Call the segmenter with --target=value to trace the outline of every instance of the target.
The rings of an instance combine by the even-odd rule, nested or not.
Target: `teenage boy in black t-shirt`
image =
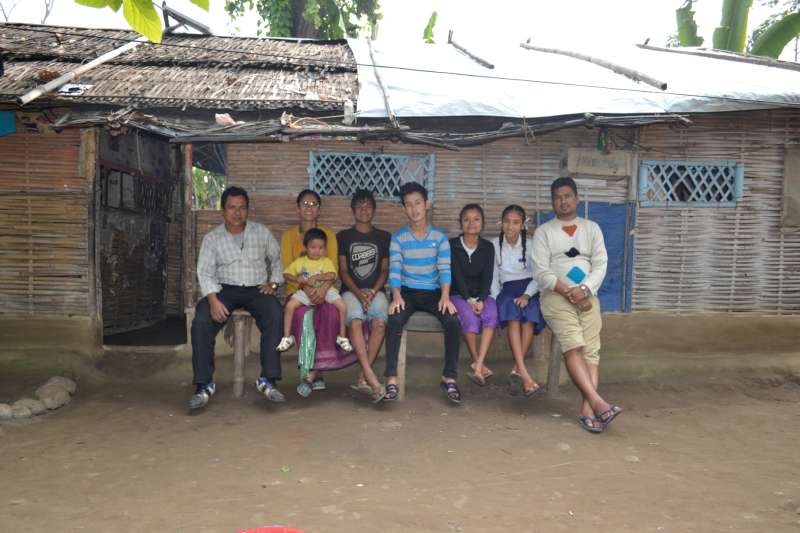
[[[388,306],[388,302],[384,289],[388,276],[389,250],[391,236],[389,232],[375,228],[372,224],[377,203],[371,191],[358,189],[350,201],[356,225],[337,234],[339,271],[343,284],[342,296],[347,306],[347,326],[351,342],[362,368],[362,372],[357,383],[352,386],[355,390],[371,394],[376,403],[383,399],[382,387],[372,367],[384,340]],[[369,342],[365,340],[362,328],[364,321],[368,321],[370,327]]]

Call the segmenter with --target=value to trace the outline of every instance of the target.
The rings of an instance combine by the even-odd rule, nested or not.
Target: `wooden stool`
[[[251,331],[254,321],[250,313],[243,309],[238,309],[232,313],[231,319],[233,322],[234,371],[233,382],[233,394],[235,398],[241,398],[244,393],[245,367],[245,360],[250,350],[250,345]]]
[[[407,344],[407,335],[408,331],[421,332],[442,332],[444,331],[439,321],[435,316],[425,312],[415,312],[411,316],[406,324],[402,333],[398,358],[398,373],[397,377],[398,381],[399,399],[402,400],[405,396],[405,382],[406,366]]]

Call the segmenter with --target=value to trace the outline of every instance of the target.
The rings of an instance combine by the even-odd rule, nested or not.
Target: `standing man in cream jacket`
[[[598,394],[601,315],[597,295],[606,273],[608,259],[602,232],[597,223],[577,216],[579,200],[576,183],[571,177],[561,177],[551,183],[551,200],[556,217],[538,227],[533,238],[533,255],[536,279],[541,292],[541,310],[564,354],[565,362],[570,377],[582,394],[583,400],[578,420],[582,428],[593,433],[600,433],[623,411],[620,407],[607,402]]]

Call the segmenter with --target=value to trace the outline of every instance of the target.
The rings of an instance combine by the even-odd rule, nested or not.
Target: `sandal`
[[[348,352],[352,352],[353,348],[348,338],[341,336],[337,336],[336,343],[343,351]]]
[[[580,426],[588,432],[593,433],[602,433],[604,430],[602,423],[595,418],[590,416],[576,416]]]
[[[605,427],[608,427],[611,423],[618,415],[622,413],[622,409],[616,405],[610,405],[609,409],[598,415],[597,418]]]
[[[468,374],[467,372],[467,377],[474,383],[479,386],[485,386],[486,384],[485,378],[481,375],[479,375],[473,372],[469,372]]]
[[[372,394],[373,390],[366,382],[361,382],[353,384],[349,386],[351,390],[363,394]]]
[[[395,384],[387,384],[385,387],[385,391],[383,401],[391,402],[392,401],[397,401],[399,398],[399,387]]]
[[[460,390],[455,382],[441,382],[440,387],[446,395],[449,401],[456,404],[460,404],[462,401]]]
[[[302,380],[298,385],[296,389],[298,393],[301,397],[306,398],[310,396],[313,390],[313,384],[306,380]]]
[[[372,398],[371,400],[373,405],[377,405],[384,401],[386,396],[386,390],[382,387],[375,391],[371,391]]]
[[[523,386],[523,389],[522,389],[524,397],[530,398],[542,391],[541,386],[534,381],[532,387],[528,388]]]
[[[282,352],[286,351],[292,347],[295,343],[295,339],[293,335],[288,335],[290,336],[283,337],[277,347],[277,351]]]
[[[482,369],[482,373],[481,374],[484,380],[484,381],[488,379],[494,375],[493,371],[484,365]],[[476,364],[471,362],[470,367],[474,374],[475,365]]]

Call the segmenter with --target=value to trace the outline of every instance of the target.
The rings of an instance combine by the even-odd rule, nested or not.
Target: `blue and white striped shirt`
[[[391,237],[390,252],[389,285],[391,289],[398,289],[402,286],[417,289],[434,291],[440,288],[442,284],[451,284],[451,254],[447,233],[430,224],[425,238],[418,239],[409,226],[405,226],[396,231]]]

